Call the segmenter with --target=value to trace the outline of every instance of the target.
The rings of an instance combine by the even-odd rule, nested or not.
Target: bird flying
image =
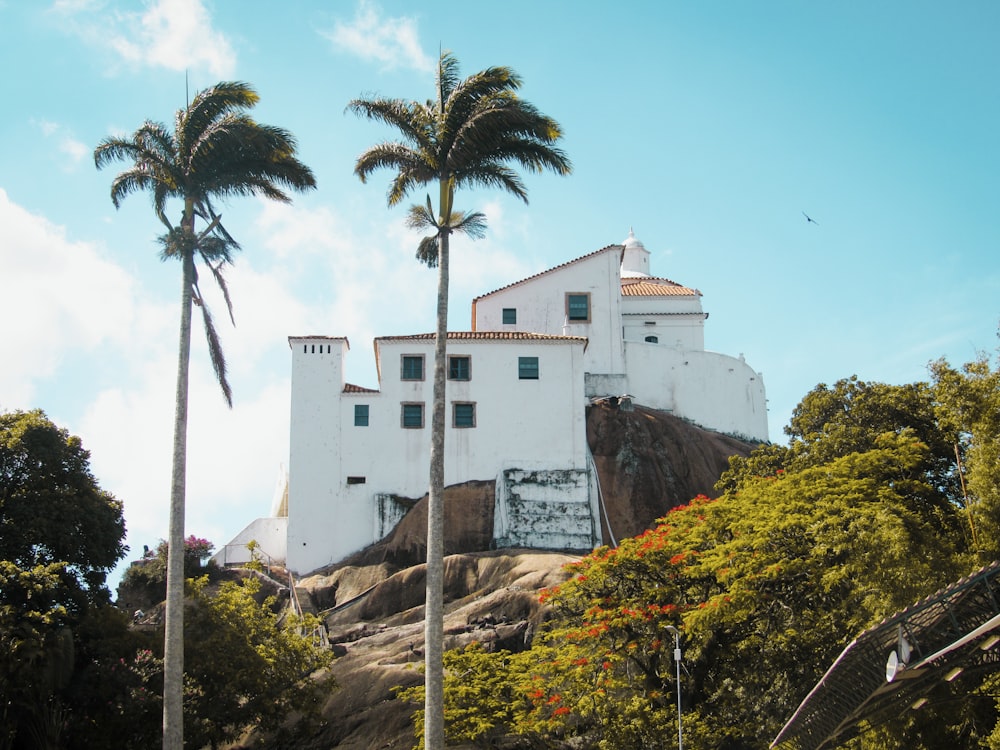
[[[803,211],[802,213],[805,218],[806,218],[807,222],[808,223],[812,223],[817,225],[818,227],[818,223],[814,220],[807,214]]]

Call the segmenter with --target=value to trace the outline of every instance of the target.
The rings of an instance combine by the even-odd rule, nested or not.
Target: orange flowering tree
[[[541,595],[551,614],[529,650],[521,653],[487,653],[481,646],[448,654],[445,711],[449,740],[491,747],[503,735],[508,746],[636,749],[663,745],[677,727],[673,626],[682,633],[682,695],[685,748],[764,748],[839,651],[864,628],[965,573],[967,564],[953,535],[925,512],[927,446],[905,430],[878,436],[870,449],[837,457],[821,465],[742,481],[741,488],[714,501],[702,496],[664,516],[655,528],[621,543],[617,549],[601,548],[572,565],[572,578]]]

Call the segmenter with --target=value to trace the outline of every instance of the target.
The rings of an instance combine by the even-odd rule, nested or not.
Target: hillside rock
[[[324,707],[325,725],[309,740],[300,739],[296,747],[365,750],[372,748],[412,748],[414,743],[411,715],[416,707],[394,698],[394,687],[418,685],[422,679],[424,581],[425,577],[426,497],[419,500],[390,535],[380,542],[298,582],[324,616],[333,648],[339,655],[332,668],[338,685]],[[700,494],[714,496],[713,486],[733,455],[747,455],[756,446],[698,427],[663,412],[609,402],[592,405],[587,414],[588,441],[597,466],[606,518],[601,520],[605,540],[617,540],[640,533],[671,509]],[[473,641],[514,651],[528,647],[545,611],[538,602],[539,591],[566,579],[565,564],[579,558],[565,553],[534,550],[491,550],[494,493],[492,482],[473,482],[445,489],[445,578],[445,648],[457,648]]]

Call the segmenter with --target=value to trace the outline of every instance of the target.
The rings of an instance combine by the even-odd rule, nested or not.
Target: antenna
[[[188,78],[189,72],[186,67],[185,72],[185,95],[186,107],[190,107],[189,84]]]

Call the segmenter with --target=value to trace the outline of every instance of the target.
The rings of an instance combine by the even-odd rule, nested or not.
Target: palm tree
[[[526,188],[511,163],[534,172],[550,169],[561,175],[569,175],[572,165],[564,153],[553,145],[562,135],[559,124],[516,96],[522,79],[508,67],[492,67],[460,80],[458,61],[448,52],[438,58],[436,101],[421,102],[381,98],[352,100],[347,107],[356,114],[397,128],[403,140],[374,145],[358,157],[354,172],[364,183],[374,170],[385,167],[397,171],[386,196],[390,207],[398,204],[413,188],[438,182],[438,203],[436,216],[428,194],[425,205],[411,206],[407,223],[413,228],[432,230],[418,245],[417,258],[438,270],[437,320],[432,406],[425,621],[425,748],[436,750],[443,747],[443,521],[445,390],[450,235],[458,231],[477,239],[485,232],[485,217],[479,212],[466,213],[453,210],[456,188],[474,186],[503,188],[527,203]]]
[[[181,312],[174,429],[172,479],[169,528],[164,675],[163,748],[179,750],[183,747],[183,576],[188,388],[192,303],[201,309],[213,367],[227,403],[232,406],[232,393],[227,381],[225,362],[214,324],[198,283],[196,260],[202,260],[221,289],[232,320],[231,302],[222,272],[239,246],[227,232],[213,206],[212,199],[256,195],[283,202],[291,201],[283,189],[305,190],[316,186],[312,171],[295,157],[296,141],[288,131],[255,122],[246,112],[258,102],[259,96],[247,83],[223,82],[198,93],[189,105],[176,113],[173,133],[160,123],[147,121],[128,138],[107,137],[95,148],[94,157],[98,169],[120,159],[131,164],[112,181],[111,198],[116,208],[129,193],[147,191],[152,194],[153,210],[168,231],[160,239],[163,259],[177,259],[182,265]],[[175,225],[165,215],[169,198],[182,201],[179,223]],[[195,231],[198,219],[206,225]]]

